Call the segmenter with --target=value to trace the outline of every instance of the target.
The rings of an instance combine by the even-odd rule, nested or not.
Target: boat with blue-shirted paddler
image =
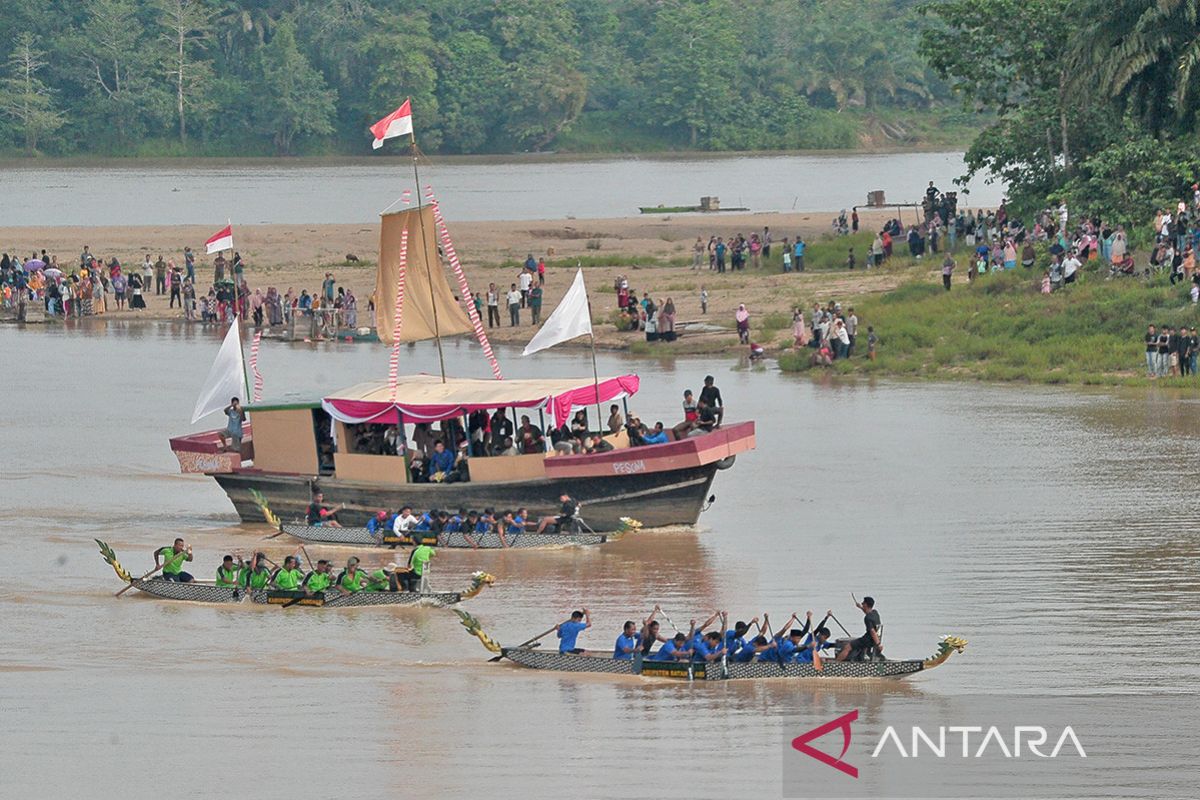
[[[723,657],[710,659],[695,657],[684,660],[661,660],[642,656],[640,652],[599,655],[575,648],[575,636],[592,622],[584,609],[540,636],[514,647],[502,646],[486,634],[475,617],[459,609],[453,609],[468,632],[477,638],[489,652],[497,654],[491,661],[506,659],[522,667],[559,672],[598,673],[684,680],[817,679],[889,679],[902,678],[937,667],[967,647],[967,641],[959,636],[942,636],[935,654],[923,659],[891,660],[881,656],[862,660],[837,660],[815,656],[812,661],[766,660],[738,661]],[[538,649],[538,640],[556,631],[561,638],[570,638],[568,649],[546,650]],[[673,641],[687,640],[686,636],[680,632]]]

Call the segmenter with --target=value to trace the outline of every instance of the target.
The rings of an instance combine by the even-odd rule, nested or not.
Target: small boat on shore
[[[316,544],[346,545],[387,548],[406,547],[421,544],[445,548],[494,549],[516,549],[598,545],[619,540],[624,532],[567,534],[526,532],[507,535],[503,541],[497,532],[477,533],[449,532],[403,535],[392,534],[378,535],[365,528],[351,527],[310,526],[301,524],[283,524],[281,531],[301,541]]]
[[[346,594],[336,588],[310,594],[300,591],[217,586],[212,582],[201,581],[179,582],[158,578],[135,578],[126,571],[108,544],[98,541],[104,560],[112,566],[118,577],[135,589],[161,599],[202,603],[240,603],[248,601],[257,604],[268,605],[343,608],[377,606],[406,606],[419,605],[446,607],[474,597],[496,581],[492,575],[481,571],[473,573],[471,586],[460,592],[360,591]]]
[[[814,663],[776,662],[771,661],[735,662],[724,660],[711,662],[697,661],[654,661],[638,658],[627,660],[615,659],[609,656],[562,654],[553,650],[542,651],[534,646],[503,647],[490,638],[471,614],[455,609],[464,627],[491,652],[522,667],[560,672],[597,673],[683,680],[812,679],[857,679],[902,678],[939,666],[955,653],[961,653],[968,643],[960,637],[946,636],[942,638],[935,653],[926,659],[894,660],[844,661],[822,659]]]

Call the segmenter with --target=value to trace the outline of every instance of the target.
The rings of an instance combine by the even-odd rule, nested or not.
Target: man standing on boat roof
[[[559,654],[581,654],[585,651],[577,646],[578,635],[591,626],[590,613],[586,607],[581,610],[572,612],[570,619],[555,626],[556,633],[559,640]]]
[[[184,539],[176,538],[172,546],[164,546],[155,552],[155,566],[156,570],[161,564],[163,580],[185,583],[191,582],[195,579],[190,573],[183,571],[183,562],[191,562],[193,558],[191,545],[185,545]]]
[[[704,378],[704,386],[701,391],[699,398],[699,402],[705,404],[712,412],[716,418],[716,426],[718,427],[723,422],[724,406],[720,390],[715,385],[713,376],[709,375]]]

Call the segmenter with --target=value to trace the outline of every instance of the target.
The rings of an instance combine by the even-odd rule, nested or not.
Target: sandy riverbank
[[[584,259],[597,325],[598,342],[607,347],[627,347],[642,337],[631,333],[619,333],[605,321],[616,304],[611,285],[618,274],[625,274],[638,294],[645,291],[658,299],[673,298],[681,321],[703,320],[731,331],[695,334],[663,347],[666,353],[718,353],[737,342],[732,330],[734,309],[744,302],[756,318],[790,313],[794,303],[891,289],[901,278],[886,271],[781,273],[778,264],[723,275],[690,268],[692,248],[697,236],[751,234],[769,226],[776,241],[801,233],[810,242],[828,234],[835,212],[782,214],[646,215],[635,218],[506,222],[450,222],[451,233],[473,290],[483,292],[492,281],[502,288],[516,280],[519,269],[512,265],[532,253],[556,264],[548,272],[542,318],[549,315],[570,283],[573,259]],[[251,286],[316,290],[327,270],[359,296],[361,310],[373,289],[379,229],[367,224],[239,226],[235,231],[238,248],[248,263],[247,278]],[[0,228],[0,244],[9,251],[28,252],[44,249],[72,265],[85,244],[102,257],[115,256],[128,266],[140,263],[145,252],[181,262],[184,245],[201,248],[211,226],[127,226],[119,227],[42,227]],[[180,312],[167,308],[167,298],[150,295],[144,312],[120,312],[109,318],[173,318]],[[496,328],[491,333],[496,342],[525,342],[531,334],[527,311],[522,328]],[[873,230],[893,214],[883,212],[863,212],[862,229]],[[701,316],[699,296],[701,285],[710,293],[708,317]],[[197,273],[202,279],[211,276],[211,259],[200,256]],[[345,264],[346,254],[359,256],[361,264]]]

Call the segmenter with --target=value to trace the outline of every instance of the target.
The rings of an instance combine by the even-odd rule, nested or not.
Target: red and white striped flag
[[[385,140],[400,136],[413,134],[413,128],[411,106],[411,99],[407,99],[400,107],[374,124],[369,129],[374,137],[372,145],[373,149],[379,149],[383,144]]]
[[[398,269],[398,278],[395,298],[393,332],[393,343],[389,361],[389,388],[391,401],[395,402],[397,392],[399,351],[401,343],[402,319],[406,282],[405,277],[406,273],[409,230],[405,228],[401,233]]]
[[[207,239],[205,243],[206,249],[206,254],[210,254],[228,249],[233,249],[233,240],[232,227],[231,223]]]

